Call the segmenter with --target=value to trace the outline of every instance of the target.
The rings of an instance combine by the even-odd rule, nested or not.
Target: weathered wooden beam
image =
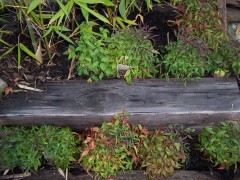
[[[226,0],[226,3],[229,5],[236,6],[234,7],[239,7],[240,9],[240,0]]]
[[[130,123],[139,123],[151,129],[155,129],[162,125],[173,124],[185,124],[185,125],[198,128],[204,125],[212,125],[222,120],[231,121],[235,121],[240,119],[240,96],[238,86],[235,78],[207,78],[207,79],[188,81],[186,88],[183,81],[175,79],[168,81],[161,79],[135,80],[132,86],[127,85],[125,81],[121,80],[107,80],[97,83],[88,83],[85,81],[76,81],[48,82],[41,88],[45,89],[45,93],[38,93],[34,92],[12,94],[0,102],[0,123],[11,125],[15,124],[24,125],[35,125],[52,124],[60,126],[68,126],[74,129],[82,130],[91,126],[99,126],[103,121],[110,120],[112,115],[119,112],[123,108],[131,114]]]
[[[221,16],[222,28],[223,32],[227,33],[227,11],[226,4],[226,0],[219,0],[219,8]]]
[[[204,172],[191,171],[183,170],[176,170],[173,176],[171,177],[165,178],[165,180],[185,180],[189,179],[194,180],[214,180],[218,178],[216,175],[211,174],[211,173],[206,171]],[[48,170],[44,169],[39,171],[39,175],[38,176],[34,175],[24,178],[26,180],[38,180],[49,179],[60,180],[64,180],[65,178],[61,176],[57,170]],[[119,173],[116,178],[118,180],[147,180],[146,176],[144,175],[143,171],[142,171],[135,170],[130,172],[128,171],[125,173]],[[82,173],[80,174],[75,176],[70,173],[69,172],[68,177],[71,180],[92,180],[94,175],[92,172],[90,175],[86,173]]]
[[[240,10],[238,9],[231,8],[227,8],[227,21],[230,22],[240,22]]]

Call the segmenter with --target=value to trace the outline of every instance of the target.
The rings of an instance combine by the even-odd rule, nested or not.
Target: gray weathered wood
[[[108,80],[97,83],[88,83],[85,81],[75,81],[49,82],[43,85],[44,93],[29,92],[10,95],[0,103],[0,123],[5,124],[37,125],[48,124],[52,124],[62,126],[68,126],[73,128],[82,130],[90,126],[99,126],[104,120],[110,120],[112,115],[119,112],[121,108],[131,113],[131,123],[139,123],[153,130],[161,125],[173,123],[184,124],[188,126],[195,127],[206,125],[212,125],[222,120],[235,121],[240,119],[240,96],[237,81],[233,78],[208,78],[206,79],[191,81],[185,86],[183,81],[175,79],[168,81],[163,79],[143,80],[137,80],[130,86],[126,84],[124,80]]]
[[[218,179],[217,176],[213,175],[212,176],[210,172],[204,172],[190,171],[180,170],[176,170],[173,176],[168,178],[163,178],[166,180],[213,180]],[[50,179],[59,180],[64,180],[65,178],[59,174],[57,170],[43,170],[39,172],[39,176],[33,175],[23,179],[28,180],[46,180]],[[131,171],[133,172],[120,173],[117,176],[116,180],[146,180],[148,179],[144,176],[143,171]],[[68,179],[71,180],[92,180],[93,178],[89,175],[85,173],[75,176],[73,176],[70,172],[68,175]]]

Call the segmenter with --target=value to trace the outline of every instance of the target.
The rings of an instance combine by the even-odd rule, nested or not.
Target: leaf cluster
[[[199,78],[204,77],[205,74],[208,70],[208,62],[201,57],[199,51],[191,45],[190,44],[180,40],[181,41],[174,42],[170,42],[166,47],[166,49],[168,53],[164,56],[162,61],[161,64],[165,71],[165,77],[168,78],[172,76],[176,78],[182,78],[185,80],[192,78]]]
[[[118,70],[117,68],[119,64],[123,65],[127,65],[129,68],[124,76],[127,82],[130,84],[133,78],[138,78],[153,77],[158,71],[155,65],[158,61],[156,56],[156,52],[147,36],[142,32],[138,30],[134,29],[128,29],[117,31],[110,36],[109,31],[103,28],[99,28],[99,32],[97,33],[92,30],[92,27],[96,24],[92,22],[82,24],[81,29],[81,34],[79,42],[77,47],[70,46],[67,53],[69,55],[69,59],[77,59],[77,70],[79,76],[87,76],[89,79],[89,81],[96,81],[101,80],[105,77],[114,77],[118,76]]]
[[[143,143],[139,151],[142,162],[141,165],[142,168],[146,168],[145,172],[150,179],[167,177],[173,175],[175,169],[179,169],[183,163],[185,163],[188,159],[188,155],[190,151],[189,149],[189,145],[187,141],[188,138],[191,138],[190,133],[193,131],[182,127],[174,125],[176,126],[170,126],[164,130],[155,130],[154,132],[150,133]]]
[[[222,27],[222,25],[220,13],[218,10],[218,0],[208,0],[204,1],[196,0],[187,0],[183,1],[177,0],[171,0],[172,3],[177,6],[179,10],[181,9],[182,16],[180,20],[179,21],[179,28],[181,28],[192,35],[195,36],[199,37],[209,44],[209,46],[213,48],[213,49],[217,49],[219,45],[221,45],[222,41],[225,41],[229,39],[227,35],[223,32]]]
[[[228,168],[233,165],[235,166],[235,172],[237,169],[237,163],[240,163],[240,129],[238,125],[225,123],[221,122],[218,126],[213,128],[211,127],[206,127],[199,135],[199,144],[195,145],[197,149],[204,153],[205,157],[211,161],[217,166],[218,164],[222,168],[230,169]]]
[[[126,112],[122,112],[114,116],[111,122],[104,122],[100,128],[92,128],[86,132],[82,139],[81,152],[81,157],[79,161],[84,168],[88,171],[92,170],[99,176],[106,178],[110,178],[116,175],[117,171],[122,171],[131,170],[135,167],[141,167],[146,169],[145,173],[152,178],[163,176],[167,177],[172,175],[175,168],[180,168],[181,164],[187,159],[187,143],[184,143],[184,139],[180,135],[178,130],[174,131],[174,133],[170,133],[170,131],[158,130],[151,133],[145,128],[140,125],[132,125],[128,123],[128,115]]]
[[[24,171],[28,171],[32,168],[37,171],[41,165],[44,159],[49,163],[54,165],[58,168],[65,169],[69,167],[70,163],[74,161],[75,155],[77,154],[78,150],[77,146],[78,142],[75,136],[72,131],[68,128],[59,128],[51,126],[46,126],[38,127],[34,126],[30,128],[22,127],[0,127],[0,165],[0,169],[12,169],[18,167]]]

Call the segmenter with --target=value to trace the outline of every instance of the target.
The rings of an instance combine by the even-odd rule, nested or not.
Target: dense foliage
[[[157,130],[151,133],[145,128],[140,125],[132,125],[128,123],[127,113],[123,112],[115,116],[111,122],[104,122],[100,128],[91,128],[83,137],[83,142],[81,147],[82,151],[80,160],[79,161],[86,169],[88,171],[92,170],[99,176],[106,178],[110,178],[117,175],[117,171],[123,171],[130,170],[139,166],[145,170],[145,174],[150,178],[165,177],[173,175],[175,169],[180,167],[186,161],[188,154],[188,146],[186,141],[190,133],[189,130],[185,131],[187,135],[183,139],[184,129],[175,128],[174,131],[164,130]]]
[[[224,123],[220,123],[217,127],[212,128],[210,127],[206,127],[199,135],[199,143],[197,146],[198,149],[203,152],[206,158],[213,162],[216,166],[219,165],[221,169],[225,169],[225,168],[229,169],[230,166],[234,165],[235,167],[235,172],[237,169],[237,163],[240,163],[240,129],[238,125]]]
[[[75,157],[78,151],[77,144],[78,144],[77,139],[73,133],[69,128],[59,128],[51,126],[47,126],[37,127],[34,126],[30,128],[22,127],[0,127],[0,169],[11,169],[19,167],[24,171],[28,171],[31,169],[38,170],[42,163],[43,158],[49,163],[54,165],[58,168],[64,169],[68,168],[71,162],[75,161]]]
[[[81,34],[80,39],[77,47],[70,46],[67,53],[70,59],[77,59],[77,69],[79,76],[86,76],[89,78],[88,81],[95,81],[100,80],[105,77],[115,77],[119,76],[118,66],[121,65],[129,67],[127,68],[124,77],[129,84],[130,84],[133,78],[154,77],[158,71],[155,66],[158,62],[156,54],[158,53],[153,47],[152,43],[148,38],[147,34],[140,30],[127,28],[121,31],[117,31],[110,36],[108,30],[103,28],[99,28],[99,33],[93,31],[93,25],[97,24],[90,22],[81,25]]]

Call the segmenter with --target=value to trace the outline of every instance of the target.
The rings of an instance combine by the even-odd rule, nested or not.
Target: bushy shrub
[[[230,166],[234,165],[235,167],[235,172],[237,168],[237,163],[240,163],[240,127],[233,124],[221,123],[216,127],[206,127],[199,135],[199,144],[196,145],[197,149],[203,152],[204,156],[211,161],[217,166],[218,165],[223,169],[229,169]]]
[[[151,42],[148,38],[149,37],[139,30],[126,28],[125,30],[117,31],[110,36],[108,30],[103,28],[99,28],[99,33],[94,32],[92,28],[95,24],[91,22],[87,23],[83,23],[81,26],[81,35],[77,47],[70,46],[67,53],[69,55],[69,59],[77,59],[77,70],[79,76],[87,76],[89,81],[96,81],[101,80],[105,77],[118,77],[118,65],[124,65],[128,67],[128,68],[124,76],[127,82],[131,83],[132,79],[135,78],[153,77],[158,71],[154,64],[158,62],[156,55],[157,51],[155,51]]]
[[[189,129],[180,128],[176,126],[169,127],[167,130],[156,130],[149,135],[145,140],[139,150],[139,154],[141,158],[141,167],[146,168],[145,173],[150,179],[167,177],[174,175],[174,169],[179,169],[188,159],[189,149],[189,145],[187,142],[187,138],[189,138],[191,130]]]
[[[185,162],[187,158],[188,148],[186,142],[186,136],[175,128],[169,128],[165,130],[157,130],[151,133],[145,128],[140,125],[132,125],[128,123],[127,113],[123,112],[122,113],[115,115],[111,122],[104,122],[100,128],[91,128],[83,137],[82,145],[80,146],[81,150],[81,157],[79,161],[84,168],[88,171],[93,170],[97,176],[101,176],[105,178],[110,178],[117,175],[117,171],[131,170],[140,166],[145,170],[145,174],[151,178],[173,176],[174,168],[181,168],[181,164]]]
[[[0,127],[0,154],[1,152],[0,161],[0,169],[12,169],[18,167],[24,171],[28,171],[33,168],[37,171],[41,165],[44,158],[49,162],[59,168],[63,169],[67,168],[73,160],[78,151],[77,144],[78,143],[76,138],[69,128],[59,128],[51,126],[46,126],[38,127],[34,126],[30,128],[24,127]]]
[[[137,153],[139,145],[143,136],[149,132],[140,126],[134,126],[129,124],[127,114],[123,112],[115,116],[111,122],[104,122],[100,128],[95,127],[86,132],[84,136],[82,146],[80,146],[81,152],[81,157],[79,161],[87,171],[91,170],[95,172],[96,176],[100,176],[105,178],[109,178],[116,175],[118,171],[132,170],[134,165],[138,162],[138,157]]]
[[[189,44],[183,41],[178,41],[176,42],[171,42],[166,46],[167,54],[163,57],[162,66],[165,72],[165,77],[170,78],[168,77],[183,78],[184,80],[188,79],[193,78],[199,78],[204,77],[205,73],[206,71],[207,73],[207,63],[200,55],[198,50],[193,47]]]

